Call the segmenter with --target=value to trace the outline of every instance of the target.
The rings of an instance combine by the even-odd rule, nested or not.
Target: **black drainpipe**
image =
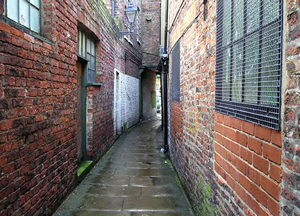
[[[167,39],[168,25],[168,4],[169,0],[166,0],[166,10],[165,25],[165,33],[164,37],[165,35],[164,48],[164,54],[167,54]]]
[[[165,33],[164,38],[165,36],[164,45],[164,54],[162,58],[162,75],[163,95],[163,123],[164,143],[164,152],[167,153],[169,149],[168,142],[168,87],[167,89],[168,81],[168,71],[169,67],[168,54],[168,47],[167,49],[168,41],[167,43],[168,35],[168,0],[166,0],[165,29]]]

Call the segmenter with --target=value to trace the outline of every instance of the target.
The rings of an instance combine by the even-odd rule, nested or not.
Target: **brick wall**
[[[209,10],[210,16],[204,23],[202,13],[202,2],[198,1],[170,1],[169,5],[170,17],[169,27],[170,31],[169,48],[170,54],[169,71],[169,90],[171,92],[172,80],[172,54],[175,43],[180,39],[180,98],[180,102],[171,101],[172,93],[169,91],[170,106],[170,146],[171,158],[181,178],[192,201],[192,205],[195,211],[200,215],[211,215],[215,211],[216,197],[216,178],[213,170],[214,128],[214,88],[215,52],[214,48],[215,44],[215,10],[216,5],[214,0],[209,2]]]
[[[159,62],[159,58],[160,36],[160,27],[161,1],[159,0],[143,0],[142,9],[142,32],[143,54],[143,65],[146,66],[152,66],[156,67]]]
[[[201,1],[191,1],[169,0],[169,29],[170,33],[169,44],[170,58],[169,89],[170,119],[169,138],[171,158],[191,200],[195,212],[200,215],[212,215],[216,214],[227,215],[299,215],[299,189],[298,185],[299,179],[299,70],[299,1],[287,1],[287,17],[284,25],[286,30],[285,59],[287,63],[282,71],[283,77],[284,107],[282,113],[283,131],[277,131],[214,112],[215,93],[216,29],[216,1],[208,1],[208,18],[204,20],[204,7]],[[180,104],[171,100],[172,96],[171,88],[172,84],[172,53],[174,46],[180,38],[181,46],[181,59]]]
[[[96,67],[97,81],[103,83],[104,85],[100,87],[92,86],[87,87],[87,135],[88,143],[87,141],[88,155],[95,160],[98,160],[106,151],[108,147],[112,144],[114,139],[113,128],[113,120],[112,118],[113,114],[112,110],[113,104],[113,81],[114,77],[113,73],[115,60],[114,52],[115,38],[115,33],[110,29],[107,26],[114,29],[115,27],[110,18],[110,12],[99,2],[93,2],[92,0],[90,10],[86,9],[89,7],[84,7],[79,15],[80,25],[83,25],[93,32],[97,37],[99,41],[96,47],[96,58],[97,63]],[[102,17],[98,18],[98,22],[91,20],[100,15],[99,13],[105,14]],[[98,11],[98,14],[95,14],[94,11]]]
[[[25,28],[5,19],[1,15],[0,26],[0,174],[0,215],[50,215],[74,186],[76,182],[76,172],[79,160],[79,147],[77,141],[79,134],[77,130],[78,116],[78,78],[76,65],[77,59],[77,48],[78,26],[93,36],[97,41],[97,67],[96,71],[97,81],[103,83],[103,86],[91,86],[87,88],[88,155],[95,161],[99,159],[112,144],[114,139],[113,116],[113,97],[114,69],[119,61],[125,74],[125,50],[136,56],[141,56],[140,51],[126,42],[117,40],[117,28],[109,12],[101,1],[75,1],[61,0],[51,1],[43,0],[42,31],[40,35],[34,34]],[[137,75],[139,73],[136,65],[129,74]],[[137,60],[135,64],[140,64],[141,60]]]
[[[74,65],[76,49],[69,52],[59,54],[59,50],[64,46],[66,41],[72,47],[75,43],[76,37],[63,40],[54,44],[45,42],[29,35],[0,21],[1,31],[1,58],[0,62],[1,68],[1,118],[0,122],[1,150],[1,169],[1,192],[0,203],[1,215],[23,214],[34,215],[35,212],[49,214],[51,209],[70,189],[75,179],[77,157],[76,142],[76,133],[75,129],[76,123],[75,113],[76,101],[75,89],[77,80]],[[62,24],[57,22],[57,28]]]
[[[128,75],[133,77],[140,78],[139,67],[141,63],[141,57],[136,56],[129,53],[125,53],[125,69],[124,73]]]
[[[286,3],[287,12],[286,17],[287,23],[286,28],[286,47],[285,51],[286,69],[287,72],[284,77],[286,85],[284,93],[284,111],[283,134],[283,150],[282,169],[283,171],[282,176],[281,207],[281,211],[283,215],[300,215],[300,209],[299,205],[300,201],[300,188],[299,184],[300,180],[300,110],[300,63],[299,58],[300,22],[300,2],[295,0],[291,0]]]
[[[182,143],[182,122],[183,118],[182,113],[182,108],[179,103],[175,102],[172,102],[170,109],[171,109],[171,119],[170,117],[171,126],[170,131],[172,135],[172,145],[170,145],[170,151],[173,158],[173,163],[174,163],[176,167],[188,167],[188,159],[189,161],[188,155],[183,156],[185,155],[182,154],[186,153],[184,149],[180,148],[180,144]],[[182,173],[180,174],[183,175],[182,171],[184,171],[181,169],[176,170]]]
[[[219,201],[222,206],[221,210],[223,214],[240,214],[244,212],[251,214],[262,215],[279,215],[280,184],[281,180],[281,161],[282,149],[281,132],[280,132],[256,125],[231,117],[220,114],[216,114],[215,125],[215,162],[214,164],[215,170],[218,175],[218,181],[220,185],[219,196]],[[224,197],[229,197],[225,202]],[[228,187],[232,190],[228,193]]]

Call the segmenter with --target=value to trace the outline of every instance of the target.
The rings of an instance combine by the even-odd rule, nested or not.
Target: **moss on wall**
[[[209,182],[207,183],[200,175],[199,180],[198,189],[192,198],[192,206],[195,213],[195,216],[217,216],[221,215],[220,211],[218,207],[213,201],[213,197],[211,184]]]

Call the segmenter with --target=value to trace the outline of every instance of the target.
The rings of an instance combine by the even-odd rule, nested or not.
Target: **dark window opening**
[[[88,71],[87,82],[90,83],[95,83],[96,81],[96,42],[82,31],[80,29],[78,32],[78,54],[81,58],[82,57],[88,61]]]
[[[180,102],[180,41],[178,41],[176,45],[174,47],[172,53],[172,100],[175,101]]]

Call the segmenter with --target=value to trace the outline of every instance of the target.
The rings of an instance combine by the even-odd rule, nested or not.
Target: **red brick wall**
[[[213,164],[213,157],[214,139],[213,135],[214,127],[214,90],[215,52],[215,35],[210,32],[215,32],[215,2],[209,2],[209,8],[211,16],[204,23],[202,13],[202,1],[170,1],[169,9],[170,13],[170,21],[169,23],[170,35],[169,53],[170,51],[169,76],[170,122],[170,137],[169,141],[171,158],[179,175],[184,183],[194,209],[199,215],[212,214],[215,209],[216,201],[216,179],[214,175]],[[180,38],[180,103],[172,101],[172,57],[173,47]]]
[[[282,167],[283,171],[282,178],[283,178],[282,182],[281,203],[282,213],[288,215],[300,215],[300,209],[299,205],[300,201],[299,192],[300,194],[300,188],[299,184],[300,180],[300,93],[299,89],[300,85],[300,59],[299,55],[300,51],[299,45],[300,35],[300,2],[296,0],[286,1],[287,20],[286,29],[286,48],[285,52],[286,68],[286,73],[284,77],[285,81],[284,102],[283,136],[283,154]]]
[[[110,17],[103,17],[109,14],[98,2],[92,6],[86,1],[79,0],[75,1],[63,0],[50,1],[43,0],[43,6],[44,12],[42,16],[43,25],[41,35],[33,36],[24,28],[5,24],[2,16],[0,22],[0,181],[0,215],[50,215],[75,184],[78,164],[77,127],[77,110],[79,105],[77,99],[77,71],[76,67],[77,55],[77,29],[79,25],[97,38],[97,81],[104,84],[100,87],[88,87],[88,97],[92,102],[88,107],[88,113],[93,117],[90,123],[92,129],[88,132],[89,144],[89,154],[96,162],[114,141],[113,127],[113,86],[115,62],[120,62],[125,60],[116,61],[115,57],[123,57],[115,55],[115,44],[119,44],[118,53],[124,53],[126,49],[138,56],[142,56],[135,48],[116,40],[116,28]],[[134,72],[138,75],[138,69]]]
[[[198,215],[215,214],[207,208],[218,210],[223,215],[299,215],[299,147],[299,86],[299,72],[300,68],[299,59],[299,1],[293,0],[286,2],[287,16],[284,23],[286,37],[284,37],[284,50],[283,85],[282,131],[277,131],[214,112],[215,87],[216,1],[208,1],[208,19],[204,21],[203,16],[203,2],[191,1],[170,0],[169,6],[170,14],[169,30],[170,34],[169,44],[170,60],[169,87],[172,85],[172,48],[180,38],[181,48],[181,62],[180,103],[170,102],[170,137],[169,141],[172,161],[186,187],[188,194],[192,199],[192,204]],[[170,87],[169,98],[172,94]],[[202,206],[204,200],[206,204]]]
[[[1,82],[0,133],[1,140],[0,145],[0,165],[1,175],[0,179],[1,185],[0,197],[1,215],[24,214],[32,215],[36,212],[44,212],[49,215],[49,209],[54,207],[55,203],[65,195],[74,183],[77,159],[76,138],[76,121],[74,113],[76,105],[75,88],[77,82],[74,69],[74,59],[58,53],[63,41],[55,45],[44,42],[20,31],[0,21],[1,57],[0,61],[1,69],[0,78]],[[66,61],[60,61],[63,57]],[[75,44],[71,39],[70,43]],[[75,54],[75,50],[70,54]]]
[[[169,146],[172,148],[170,150],[176,159],[177,160],[173,162],[177,164],[178,165],[182,165],[180,166],[187,167],[183,165],[187,159],[188,158],[183,157],[182,154],[182,150],[179,145],[182,141],[182,124],[183,116],[182,108],[178,102],[172,102],[171,105],[171,116],[170,120],[171,122],[171,126],[170,130],[171,130],[172,137],[171,137],[173,145]]]
[[[279,215],[280,186],[281,178],[281,166],[282,144],[280,132],[224,115],[220,114],[216,114],[215,125],[215,162],[214,164],[215,170],[218,175],[218,181],[221,187],[220,194],[225,193],[221,190],[226,190],[227,185],[231,187],[233,198],[239,207],[243,211],[260,215],[270,214],[275,215]],[[224,214],[232,213],[230,207],[225,204],[222,210]]]
[[[125,69],[124,73],[133,77],[140,78],[139,69],[140,64],[141,66],[142,59],[141,57],[142,55],[139,56],[128,53],[126,54],[125,55]]]
[[[159,58],[160,36],[160,23],[161,5],[161,1],[159,0],[146,0],[148,1],[143,1],[142,10],[142,32],[143,54],[143,65],[146,66],[152,66],[156,67],[159,62]]]

